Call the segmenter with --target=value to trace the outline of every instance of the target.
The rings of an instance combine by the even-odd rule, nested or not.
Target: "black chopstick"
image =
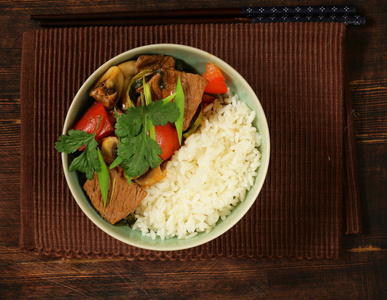
[[[165,18],[133,19],[119,19],[81,20],[40,20],[40,26],[45,27],[75,27],[98,26],[140,26],[161,25],[184,24],[229,23],[264,23],[287,22],[339,22],[348,25],[365,25],[366,20],[365,17],[357,15],[336,14],[324,15],[284,15],[263,15],[252,18],[177,18],[169,19]]]
[[[216,23],[251,23],[253,22],[252,18],[185,18],[174,18],[170,19],[166,18],[152,18],[138,19],[119,18],[115,19],[96,19],[88,20],[90,19],[73,20],[69,19],[53,20],[42,20],[39,22],[41,27],[74,27],[97,26],[142,26],[161,25],[184,24],[193,24]]]
[[[132,11],[103,12],[87,13],[65,14],[49,14],[31,15],[31,19],[39,21],[46,20],[51,20],[55,21],[64,20],[93,20],[116,19],[138,19],[157,18],[155,19],[166,18],[170,19],[173,18],[227,18],[250,17],[254,17],[262,15],[270,15],[274,14],[279,15],[287,14],[291,15],[318,14],[352,14],[356,13],[356,8],[352,5],[321,5],[317,6],[305,6],[253,7],[229,8],[188,9],[164,10]]]

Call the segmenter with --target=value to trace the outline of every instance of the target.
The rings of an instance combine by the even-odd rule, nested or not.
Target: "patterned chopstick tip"
[[[365,17],[357,15],[348,15],[346,14],[342,15],[336,14],[332,14],[328,15],[324,14],[313,15],[313,14],[302,15],[296,14],[298,15],[290,15],[286,14],[280,15],[275,15],[259,15],[253,18],[252,21],[254,23],[265,23],[288,22],[338,22],[343,23],[347,25],[357,25],[355,26],[365,25],[366,21]]]
[[[344,14],[352,14],[356,13],[356,8],[352,5],[321,5],[319,6],[295,6],[273,7],[246,7],[242,8],[242,16],[247,17],[253,17],[261,15],[280,14],[320,14],[322,13],[327,14],[331,13]]]

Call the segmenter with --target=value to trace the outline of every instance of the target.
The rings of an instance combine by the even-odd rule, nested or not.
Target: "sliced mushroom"
[[[124,89],[121,98],[122,106],[123,110],[126,110],[133,105],[128,94],[128,90],[129,84],[131,80],[136,73],[135,71],[136,61],[134,60],[130,60],[132,61],[127,61],[118,65],[118,66],[123,74],[125,79],[124,82]]]
[[[125,81],[124,88],[127,88],[130,81],[132,77],[136,74],[135,71],[136,61],[134,60],[130,60],[132,61],[127,61],[120,64],[116,67],[119,67],[125,78]]]
[[[158,167],[150,170],[143,175],[136,179],[135,180],[135,181],[140,187],[145,188],[150,186],[161,180],[166,177],[166,172],[161,169],[160,164]]]
[[[119,139],[117,137],[113,136],[110,136],[103,139],[101,147],[101,152],[104,159],[108,164],[111,164],[117,157],[117,148],[119,143]]]
[[[104,104],[104,106],[110,109],[113,108],[122,95],[124,88],[125,78],[120,68],[116,66],[113,66],[108,69],[98,81],[89,94],[98,101]]]

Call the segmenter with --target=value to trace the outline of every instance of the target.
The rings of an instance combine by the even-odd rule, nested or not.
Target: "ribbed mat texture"
[[[256,258],[260,257],[315,258],[338,258],[342,234],[360,231],[355,160],[353,146],[353,132],[346,78],[345,39],[345,25],[337,23],[273,23],[266,24],[196,24],[137,27],[102,27],[49,29],[24,33],[21,84],[22,110],[21,228],[20,248],[38,253],[66,257],[123,257],[129,259],[174,259],[189,260],[228,257]],[[144,250],[124,244],[105,234],[87,219],[72,197],[64,177],[60,156],[53,147],[61,133],[67,111],[76,92],[91,73],[106,61],[118,54],[136,47],[155,43],[175,43],[197,47],[220,57],[237,70],[251,85],[261,101],[269,122],[272,150],[269,172],[261,194],[246,216],[226,234],[200,247],[176,252],[158,252]]]

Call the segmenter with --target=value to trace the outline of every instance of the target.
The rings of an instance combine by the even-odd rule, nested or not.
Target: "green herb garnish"
[[[145,100],[145,104],[148,105],[152,102],[151,90],[150,87],[149,83],[146,83],[145,81],[145,77],[143,77],[143,87]],[[147,125],[148,123],[148,127],[149,135],[152,140],[156,140],[155,127],[151,120],[148,120]]]
[[[164,104],[170,102],[172,101],[170,100],[173,100],[176,94],[176,93],[172,94],[171,95],[167,97],[162,100]]]
[[[81,147],[85,146],[84,151],[72,161],[69,167],[69,172],[78,171],[85,173],[87,179],[91,180],[95,172],[97,173],[100,187],[104,202],[104,206],[106,206],[109,184],[109,172],[95,138],[101,118],[99,118],[95,131],[91,134],[81,130],[74,130],[72,129],[68,131],[68,135],[63,135],[59,137],[59,142],[56,142],[55,149],[60,152],[64,152],[69,154],[75,152]]]
[[[185,102],[184,93],[181,82],[180,76],[179,75],[176,87],[176,91],[175,102],[180,111],[180,114],[178,119],[176,120],[175,125],[178,135],[180,146],[182,142],[182,137],[184,118],[184,110]]]
[[[59,137],[59,142],[56,142],[55,149],[60,152],[64,152],[69,154],[77,151],[80,147],[85,146],[84,151],[77,157],[72,161],[69,167],[69,171],[72,172],[77,170],[85,174],[87,179],[92,179],[95,172],[100,172],[101,168],[101,165],[98,159],[98,155],[97,148],[98,144],[95,138],[99,123],[99,120],[97,127],[94,133],[91,134],[81,130],[74,130],[72,129],[68,131],[68,135],[63,135]]]
[[[148,129],[148,122],[151,121],[156,126],[160,125],[165,126],[168,122],[173,123],[179,118],[180,114],[179,109],[174,102],[165,103],[162,101],[155,101],[148,104],[129,108],[126,113],[120,115],[115,126],[115,132],[120,140],[117,151],[118,159],[122,161],[120,164],[129,180],[137,177],[143,174],[149,168],[156,168],[162,161],[160,156],[162,152],[160,147],[157,142],[149,137],[147,133]]]
[[[109,187],[109,171],[104,160],[101,152],[99,148],[97,148],[98,159],[100,163],[101,169],[101,170],[97,172],[99,184],[101,189],[101,193],[103,198],[104,203],[104,207],[106,207],[107,200]]]

